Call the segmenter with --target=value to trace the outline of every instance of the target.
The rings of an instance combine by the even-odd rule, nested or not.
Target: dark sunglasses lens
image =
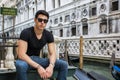
[[[42,19],[38,18],[38,22],[42,22]]]
[[[47,23],[48,21],[49,20],[44,20],[44,23]]]
[[[49,21],[45,19],[38,18],[38,22],[40,22],[44,21],[44,23],[47,23]]]

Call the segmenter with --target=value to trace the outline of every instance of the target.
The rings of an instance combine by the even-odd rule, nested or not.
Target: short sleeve
[[[29,39],[29,33],[27,29],[25,29],[21,32],[20,37],[20,39],[26,41],[30,40]]]
[[[47,33],[47,43],[51,43],[54,42],[54,38],[52,33],[48,32]]]

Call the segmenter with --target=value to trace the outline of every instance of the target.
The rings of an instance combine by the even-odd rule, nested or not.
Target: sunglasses
[[[46,19],[38,18],[38,22],[42,22],[42,20],[45,24],[46,23],[49,21]]]

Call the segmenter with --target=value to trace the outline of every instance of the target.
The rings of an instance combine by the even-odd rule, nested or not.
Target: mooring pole
[[[80,56],[79,62],[80,66],[80,69],[83,69],[83,38],[84,37],[80,36],[80,52],[79,56]]]
[[[65,40],[65,59],[68,63],[68,53],[67,48],[68,50],[67,44],[67,40]]]

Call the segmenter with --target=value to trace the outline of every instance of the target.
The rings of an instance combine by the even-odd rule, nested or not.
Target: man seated
[[[17,80],[27,80],[27,71],[31,69],[36,69],[38,73],[41,78],[46,79],[50,78],[52,75],[54,70],[58,70],[58,73],[57,80],[66,80],[66,78],[68,70],[68,66],[67,62],[64,62],[66,61],[56,59],[56,53],[54,41],[53,35],[48,31],[45,28],[46,25],[48,21],[49,17],[49,16],[48,12],[47,12],[43,10],[40,10],[36,12],[34,20],[35,24],[34,26],[23,30],[20,35],[20,39],[18,43],[18,58],[20,59],[16,60],[15,66],[16,64],[17,76]],[[47,43],[49,54],[49,58],[40,58],[39,55],[40,51]]]

